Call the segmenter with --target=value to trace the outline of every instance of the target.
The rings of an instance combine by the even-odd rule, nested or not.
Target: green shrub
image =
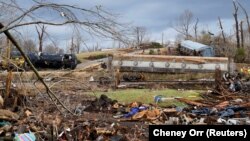
[[[152,46],[151,44],[152,48],[162,48],[163,47],[160,43],[156,42],[152,42]]]
[[[152,55],[156,52],[152,49],[150,49],[149,54]]]
[[[246,57],[245,49],[243,48],[238,48],[236,51],[235,58],[235,62],[240,63],[244,62]]]

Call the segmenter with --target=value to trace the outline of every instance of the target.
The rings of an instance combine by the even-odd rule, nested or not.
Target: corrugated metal
[[[181,44],[181,48],[185,48],[188,49],[187,51],[186,49],[187,53],[189,49],[190,54],[191,53],[190,51],[200,51],[202,56],[205,57],[213,57],[214,55],[214,51],[212,47],[210,46],[195,42],[188,40],[184,40],[186,41],[182,41]]]
[[[206,48],[210,48],[210,46],[195,42],[188,40],[183,41],[181,42],[181,46],[184,47],[188,48],[192,50],[196,50],[197,51],[202,50]]]

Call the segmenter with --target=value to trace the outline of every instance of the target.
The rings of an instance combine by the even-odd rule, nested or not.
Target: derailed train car
[[[121,72],[127,72],[123,77],[124,81],[131,80],[133,81],[143,79],[143,72],[150,73],[178,73],[191,72],[206,73],[204,72],[213,73],[216,69],[220,69],[223,72],[228,72],[232,73],[235,68],[234,61],[225,57],[215,57],[215,52],[213,47],[195,42],[189,40],[185,40],[180,43],[177,51],[180,56],[174,56],[152,55],[115,55],[109,59],[109,63],[112,68],[117,69]]]
[[[224,57],[210,57],[188,56],[168,56],[148,55],[116,55],[112,57],[112,67],[118,68],[122,71],[126,71],[157,72],[209,72],[214,72],[217,68],[224,72],[225,72],[229,71],[229,67],[230,63],[228,58]]]
[[[77,58],[75,54],[57,54],[39,53],[26,53],[26,55],[30,60],[35,67],[38,68],[47,68],[58,69],[62,68],[67,69],[75,69],[78,63]],[[20,70],[27,70],[30,68],[29,67],[25,61],[24,57],[23,57],[19,51],[15,50],[12,51],[5,54],[7,54],[5,58],[3,59],[0,58],[0,69],[7,70],[5,69]]]
[[[172,73],[195,72],[199,72],[201,73],[206,72],[211,73],[215,72],[216,69],[220,69],[223,72],[231,72],[235,67],[233,62],[227,58],[225,57],[212,57],[190,56],[169,56],[149,55],[115,55],[109,59],[111,67],[115,69],[119,69],[120,72],[130,72],[132,73],[129,73],[134,75],[133,71],[140,75],[135,77],[142,78],[143,78],[140,73],[142,72],[161,73]],[[128,80],[130,80],[130,78],[136,78],[126,74],[128,76],[124,76]]]
[[[75,69],[77,65],[77,59],[75,54],[45,54],[43,53],[39,54],[33,53],[29,53],[28,56],[34,66],[38,68],[50,68],[57,69],[62,68],[67,69],[67,68],[71,69]]]

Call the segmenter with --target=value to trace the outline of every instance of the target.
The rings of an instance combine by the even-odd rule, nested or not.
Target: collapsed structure
[[[178,49],[181,55],[198,56],[209,57],[213,57],[215,56],[215,52],[213,47],[206,45],[196,42],[194,42],[190,40],[184,40],[186,41],[182,41],[179,45]]]

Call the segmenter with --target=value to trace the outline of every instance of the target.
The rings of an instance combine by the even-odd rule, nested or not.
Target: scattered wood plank
[[[242,104],[241,104],[238,106],[245,108],[250,108],[250,102]]]
[[[223,109],[229,105],[229,101],[224,101],[214,106],[215,108],[219,109]]]
[[[18,115],[15,113],[9,110],[0,109],[0,119],[11,121],[17,121],[19,119],[19,115]]]
[[[201,103],[199,102],[194,101],[182,98],[176,98],[177,101],[178,99],[178,101],[186,103],[186,104],[200,107],[210,107],[210,105]]]

